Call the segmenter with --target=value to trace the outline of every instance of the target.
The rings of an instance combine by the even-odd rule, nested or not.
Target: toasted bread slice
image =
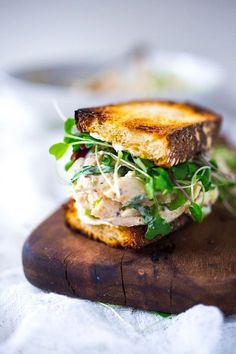
[[[93,133],[102,140],[115,144],[120,145],[123,150],[126,150],[140,157],[154,161],[157,165],[168,167],[187,161],[199,152],[203,152],[211,148],[214,138],[218,135],[221,119],[219,115],[204,108],[193,105],[193,104],[160,100],[153,100],[151,101],[136,101],[92,108],[78,109],[75,113],[76,124],[79,131]]]
[[[89,237],[102,242],[110,246],[116,247],[133,248],[138,249],[144,246],[157,241],[163,237],[159,236],[154,239],[150,241],[145,239],[144,234],[145,236],[146,227],[144,226],[124,227],[108,225],[93,225],[85,224],[78,219],[77,213],[76,209],[74,205],[74,201],[71,199],[68,203],[64,205],[66,223],[73,229],[81,232]],[[186,224],[189,219],[187,215],[183,214],[177,219],[171,223],[171,230],[172,232],[180,228]]]

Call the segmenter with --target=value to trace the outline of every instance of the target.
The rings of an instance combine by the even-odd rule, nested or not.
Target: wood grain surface
[[[215,210],[202,224],[195,224],[191,223],[182,229],[166,237],[154,244],[137,251],[111,248],[101,243],[89,239],[69,229],[64,223],[63,208],[59,209],[36,229],[26,241],[23,250],[23,264],[26,277],[32,284],[44,290],[92,300],[135,307],[140,309],[165,311],[173,313],[179,313],[198,303],[218,306],[226,314],[236,313],[236,219],[225,213],[217,206]]]

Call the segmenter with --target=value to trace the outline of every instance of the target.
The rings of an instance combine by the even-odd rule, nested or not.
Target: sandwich
[[[73,229],[107,245],[134,248],[139,248],[156,241],[183,226],[192,219],[195,222],[201,222],[209,213],[217,200],[225,201],[231,209],[232,193],[236,180],[232,173],[224,165],[222,171],[212,154],[212,147],[219,133],[222,119],[219,115],[207,109],[188,103],[159,100],[135,101],[92,108],[76,109],[74,118],[68,118],[64,123],[64,138],[62,142],[52,145],[49,151],[57,160],[64,159],[66,174],[69,181],[69,190],[70,200],[65,206],[65,221]]]

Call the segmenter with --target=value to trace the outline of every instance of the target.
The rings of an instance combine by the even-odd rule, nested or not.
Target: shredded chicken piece
[[[127,202],[137,196],[141,194],[145,194],[144,184],[143,183],[140,179],[135,176],[134,172],[129,171],[125,176],[119,178],[118,181],[119,190],[120,190],[119,196],[117,196],[115,192],[110,188],[109,190],[104,193],[105,196],[111,199],[123,204]]]
[[[144,221],[138,210],[132,208],[122,209],[123,205],[139,195],[145,195],[145,189],[143,181],[135,175],[134,171],[130,171],[124,176],[118,177],[117,181],[119,189],[119,194],[115,193],[114,188],[110,188],[113,181],[113,173],[106,173],[106,179],[101,175],[81,175],[73,184],[71,190],[71,196],[75,199],[79,217],[83,215],[85,223],[100,223],[131,227],[132,226],[143,225]],[[161,207],[160,214],[169,224],[183,213],[188,213],[190,202],[186,201],[184,205],[172,211],[165,207]],[[216,190],[205,192],[203,210],[205,214],[209,213],[211,205],[217,200],[218,193]],[[74,172],[84,165],[96,165],[96,158],[94,154],[89,152],[85,158],[79,158],[74,165]],[[193,193],[196,202],[201,203],[203,199],[200,185],[196,184]],[[173,198],[173,194],[162,195],[157,192],[157,199],[164,204],[170,202]],[[150,206],[153,203],[149,200],[144,198],[141,204]],[[101,152],[98,156],[102,156]]]
[[[95,206],[90,209],[91,215],[101,219],[107,219],[112,217],[116,217],[120,215],[120,203],[117,202],[112,200],[105,197],[102,197],[100,201]]]

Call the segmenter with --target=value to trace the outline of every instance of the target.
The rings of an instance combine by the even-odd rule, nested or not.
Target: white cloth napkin
[[[31,286],[24,277],[21,262],[21,251],[24,240],[33,228],[65,198],[65,189],[56,177],[53,159],[48,154],[47,150],[49,145],[58,138],[58,134],[46,134],[42,127],[35,128],[37,116],[17,102],[5,97],[0,103],[1,107],[0,124],[1,122],[0,157],[1,172],[0,177],[0,206],[1,210],[0,241],[0,354],[33,354],[112,353],[142,353],[209,354],[229,354],[236,353],[236,316],[225,319],[220,311],[215,307],[199,305],[177,316],[163,318],[157,314],[120,307],[106,305],[44,292]]]
[[[26,282],[19,268],[6,271],[1,274],[0,297],[0,353],[48,354],[55,353],[151,353],[195,354],[222,353],[233,353],[232,349],[236,344],[235,332],[236,328],[236,323],[226,324],[220,311],[214,307],[199,305],[178,316],[166,319],[146,312],[117,307],[107,308],[103,305],[94,303],[84,300],[69,298],[51,293],[47,294],[33,287]]]

